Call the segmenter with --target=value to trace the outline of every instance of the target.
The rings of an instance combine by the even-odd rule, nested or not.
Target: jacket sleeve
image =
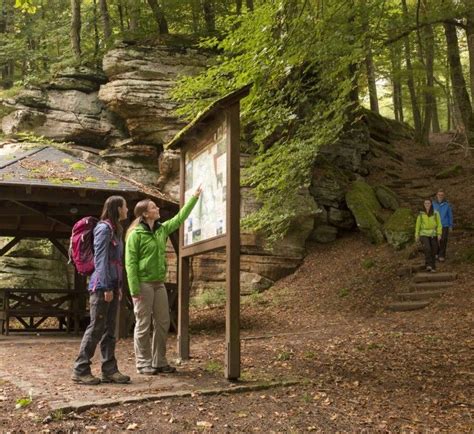
[[[109,263],[111,239],[113,235],[109,225],[98,223],[94,230],[94,261],[95,273],[97,280],[95,287],[96,290],[106,290],[111,288],[111,280]]]
[[[127,275],[128,284],[130,293],[133,296],[138,296],[140,293],[140,288],[138,275],[139,249],[139,234],[133,230],[126,241],[125,256],[125,264]]]
[[[422,216],[418,215],[416,220],[415,231],[415,239],[419,238],[421,226],[421,217]]]
[[[186,219],[189,215],[199,199],[198,197],[193,196],[181,209],[176,216],[165,222],[164,222],[162,226],[165,231],[166,235],[167,236],[179,228],[180,225],[183,224]]]
[[[435,212],[436,226],[437,236],[441,236],[442,234],[442,227],[440,215],[438,212]]]
[[[453,214],[451,205],[448,205],[448,210],[447,214],[448,218],[448,224],[449,228],[453,228]]]

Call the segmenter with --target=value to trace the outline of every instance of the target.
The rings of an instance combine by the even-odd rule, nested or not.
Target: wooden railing
[[[42,331],[65,330],[69,333],[73,327],[76,334],[79,330],[79,323],[81,316],[85,313],[80,310],[80,298],[85,296],[84,292],[80,292],[68,289],[45,289],[7,288],[5,289],[0,289],[0,320],[1,332],[8,335],[11,329],[10,324],[11,319],[14,317],[23,328],[13,329],[16,331]],[[57,318],[58,322],[58,328],[40,328],[48,318]]]

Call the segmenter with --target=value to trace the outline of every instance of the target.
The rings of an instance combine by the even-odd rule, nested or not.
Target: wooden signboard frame
[[[226,231],[222,235],[185,245],[184,240],[184,225],[180,226],[179,245],[178,273],[178,355],[183,361],[190,358],[189,318],[190,286],[190,257],[219,249],[226,249],[226,290],[225,377],[231,381],[240,378],[240,105],[239,100],[249,94],[249,85],[216,102],[190,124],[167,147],[181,150],[180,173],[180,207],[185,204],[186,169],[186,156],[188,152],[196,151],[206,143],[211,147],[213,143],[208,141],[220,125],[224,125],[226,146]]]

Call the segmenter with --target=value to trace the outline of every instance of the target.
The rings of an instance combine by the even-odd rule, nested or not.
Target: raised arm
[[[162,224],[162,226],[165,231],[167,236],[179,228],[180,225],[183,224],[186,219],[189,215],[196,204],[202,191],[201,187],[199,187],[194,194],[175,216]]]

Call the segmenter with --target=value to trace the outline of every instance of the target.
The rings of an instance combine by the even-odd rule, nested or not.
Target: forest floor
[[[268,291],[243,298],[241,311],[242,339],[242,385],[269,384],[274,381],[287,382],[291,385],[235,394],[222,378],[224,347],[225,309],[223,305],[192,310],[191,362],[179,366],[179,381],[195,384],[195,392],[190,396],[122,404],[110,407],[94,407],[82,412],[52,412],[47,400],[36,398],[27,407],[15,410],[16,399],[25,395],[25,386],[2,375],[0,382],[0,432],[99,432],[122,431],[163,432],[334,432],[338,431],[387,432],[413,431],[474,432],[474,341],[472,333],[474,305],[473,292],[474,268],[465,253],[473,246],[474,232],[467,230],[456,230],[448,246],[448,259],[438,270],[458,273],[456,285],[422,311],[390,312],[385,309],[394,293],[407,290],[411,278],[398,272],[409,263],[421,261],[421,256],[410,260],[407,250],[395,251],[387,245],[373,246],[360,234],[348,234],[329,245],[309,244],[307,257],[297,272],[281,280]],[[88,394],[91,387],[72,385],[62,372],[68,371],[78,347],[78,340],[67,342],[59,349],[56,345],[34,344],[24,338],[0,343],[0,372],[11,372],[12,378],[21,379],[22,373],[41,372],[48,366],[50,377],[41,378],[45,388],[52,387],[59,395],[66,390],[79,398]],[[449,200],[453,196],[472,210],[472,196],[468,195],[474,171],[465,163],[464,183],[458,178],[443,181]],[[121,369],[128,374],[133,367],[133,346],[131,340],[119,341],[117,353]],[[217,395],[202,395],[199,390],[213,385],[229,389]],[[132,395],[132,385],[113,388],[114,393]],[[156,377],[163,385],[162,390],[169,390],[170,377]],[[169,342],[170,359],[176,358],[174,337]],[[94,386],[97,393],[104,386]]]

